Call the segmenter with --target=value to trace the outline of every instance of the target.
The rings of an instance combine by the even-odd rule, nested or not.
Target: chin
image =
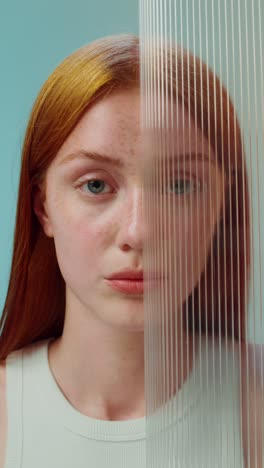
[[[108,324],[112,326],[113,328],[121,330],[128,332],[144,332],[144,317],[142,312],[138,311],[136,312],[137,316],[135,316],[135,312],[127,311],[122,310],[118,315],[119,316],[112,317],[112,321],[108,315]]]

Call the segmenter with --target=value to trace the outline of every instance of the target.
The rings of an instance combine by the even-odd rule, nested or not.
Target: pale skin
[[[37,191],[34,202],[34,209],[46,235],[54,240],[59,267],[66,284],[66,298],[65,321],[62,336],[49,345],[49,365],[56,381],[67,400],[80,412],[92,418],[108,420],[127,420],[145,416],[143,295],[131,296],[113,290],[104,282],[107,275],[128,268],[136,270],[143,268],[143,246],[145,242],[151,243],[151,228],[145,224],[143,204],[142,163],[152,166],[151,153],[143,155],[142,148],[146,147],[141,129],[140,114],[140,91],[136,88],[112,93],[91,107],[64,143],[48,169],[45,189]],[[201,262],[192,276],[187,266],[188,283],[179,296],[181,301],[186,299],[195,286],[204,266],[217,220],[219,216],[222,197],[221,187],[222,175],[216,164],[207,162],[204,166],[208,174],[210,165],[213,187],[217,187],[206,221],[206,239],[200,247]],[[183,130],[182,125],[167,137],[173,138],[178,153],[195,152],[214,155],[208,143],[199,130],[196,138],[194,125],[191,121],[190,133]],[[192,229],[197,235],[197,227],[201,230],[200,237],[203,238],[204,218],[195,213],[190,224],[176,225],[182,250],[190,243]],[[71,154],[79,155],[81,151],[103,155],[115,161],[102,161],[77,156],[64,163],[65,157]],[[95,179],[105,182],[103,193],[93,194],[87,184]],[[187,363],[183,359],[183,368],[179,370],[178,387],[188,376],[192,362]],[[0,425],[1,439],[5,448],[5,427]],[[178,262],[179,252],[176,246],[173,254]],[[187,249],[188,253],[187,265],[193,253]],[[184,127],[186,131],[188,118],[185,114]],[[2,414],[5,414],[3,400]],[[190,351],[193,343],[189,340]],[[1,389],[4,394],[4,381]],[[209,210],[208,200],[205,208]],[[183,115],[179,107],[179,116]],[[169,229],[169,236],[174,232]],[[180,304],[175,304],[176,311]]]

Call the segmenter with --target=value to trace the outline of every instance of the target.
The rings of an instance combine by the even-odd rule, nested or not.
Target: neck
[[[125,331],[117,327],[112,327],[89,317],[80,322],[77,312],[71,314],[66,312],[64,327],[62,336],[50,344],[49,351],[49,359],[51,370],[57,383],[67,399],[79,412],[96,419],[115,420],[124,420],[142,418],[145,414],[144,350],[144,331]],[[175,350],[173,356],[178,356],[177,364],[174,360],[172,365],[176,364],[177,374],[172,386],[173,396],[185,381],[192,367],[192,342],[183,335],[174,341]],[[150,370],[159,376],[160,388],[155,389],[155,395],[161,395],[162,384],[166,370],[157,355],[155,367]],[[154,362],[152,357],[149,362]]]

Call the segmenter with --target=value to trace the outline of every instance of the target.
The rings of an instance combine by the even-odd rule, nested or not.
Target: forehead
[[[56,156],[54,163],[60,163],[67,153],[77,152],[81,149],[86,151],[97,152],[121,159],[129,158],[130,162],[132,156],[142,155],[142,149],[146,149],[146,144],[157,149],[160,137],[173,144],[174,152],[181,154],[196,151],[209,154],[209,143],[195,123],[188,110],[175,102],[172,107],[168,101],[168,109],[173,111],[167,114],[167,126],[162,126],[151,129],[143,130],[141,119],[141,106],[145,105],[140,98],[140,90],[136,88],[114,91],[91,106],[84,115],[62,146]]]
[[[58,163],[62,160],[65,154],[83,149],[92,152],[100,152],[104,154],[113,155],[118,151],[118,157],[122,156],[126,152],[130,152],[136,149],[142,136],[140,125],[140,91],[137,89],[121,90],[113,92],[98,101],[89,108],[61,147],[56,157]]]
[[[173,151],[174,154],[180,154],[181,155],[190,152],[194,153],[195,152],[202,153],[213,156],[214,154],[213,148],[210,146],[207,138],[199,127],[193,115],[193,112],[179,102],[169,100],[164,102],[163,114],[163,118],[161,118],[157,111],[156,120],[154,123],[150,121],[145,132],[146,136],[147,144],[154,148],[155,152],[159,152],[161,146],[166,147],[167,152]]]

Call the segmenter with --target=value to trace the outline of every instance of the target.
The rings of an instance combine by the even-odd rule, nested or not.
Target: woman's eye
[[[182,179],[178,179],[170,185],[170,191],[177,195],[189,194],[196,191],[201,189],[201,185],[200,181],[196,182],[193,180]]]
[[[111,193],[112,187],[103,180],[99,179],[94,179],[92,180],[86,181],[83,185],[82,183],[82,187],[87,187],[90,192],[90,193],[94,194]]]

